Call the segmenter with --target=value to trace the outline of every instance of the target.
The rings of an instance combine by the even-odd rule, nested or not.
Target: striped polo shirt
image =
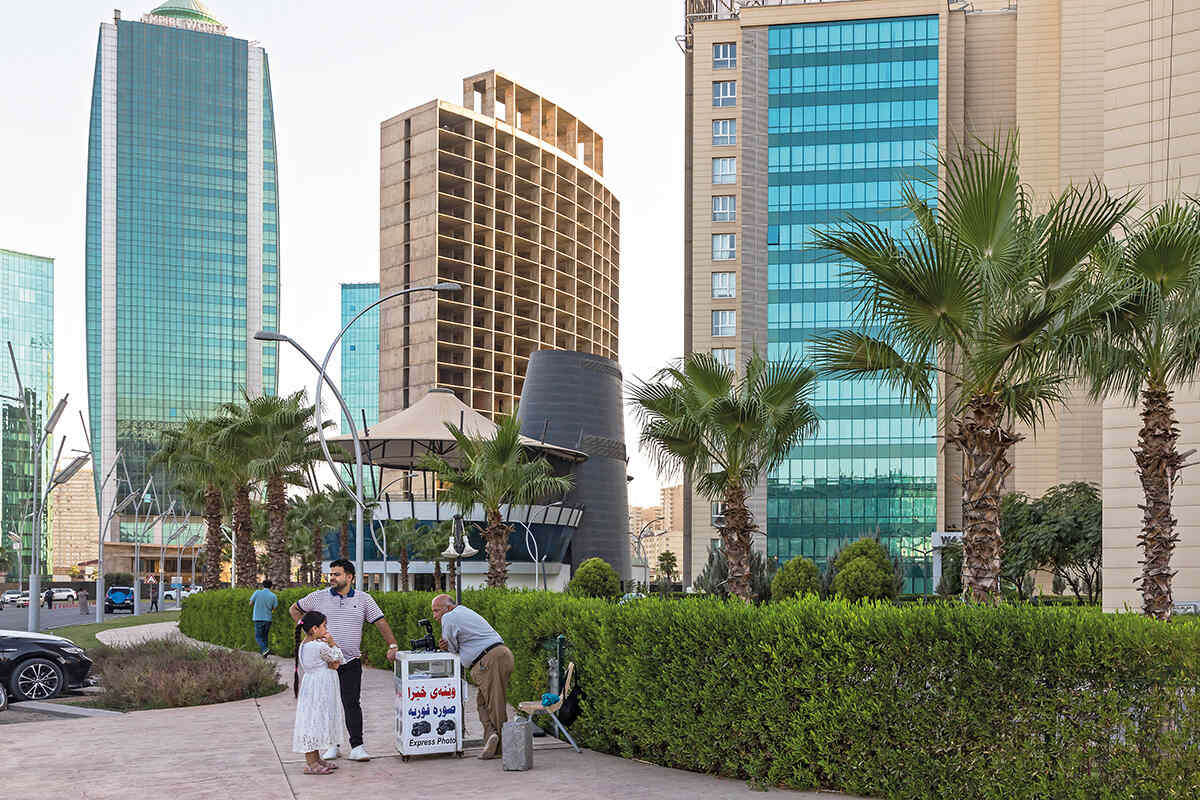
[[[346,595],[341,595],[331,588],[327,590],[316,590],[295,603],[301,612],[318,611],[327,617],[327,628],[335,643],[342,651],[347,662],[359,657],[364,623],[372,624],[385,616],[373,598],[367,593],[351,588]]]

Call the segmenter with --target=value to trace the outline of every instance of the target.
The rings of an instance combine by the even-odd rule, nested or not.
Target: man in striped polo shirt
[[[326,616],[328,632],[346,658],[338,670],[340,692],[351,749],[348,758],[357,761],[368,761],[370,757],[363,745],[363,721],[360,698],[362,672],[361,651],[362,632],[365,623],[374,624],[388,644],[387,659],[393,662],[399,649],[392,631],[377,603],[369,594],[354,589],[355,568],[352,562],[345,559],[331,561],[329,580],[330,588],[312,592],[292,605],[288,611],[297,624],[305,612],[318,611]],[[329,760],[339,757],[336,745],[321,754],[321,758]]]

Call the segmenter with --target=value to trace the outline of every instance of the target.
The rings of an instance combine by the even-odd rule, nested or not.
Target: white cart
[[[413,755],[455,753],[461,758],[463,751],[463,704],[466,699],[466,682],[462,680],[462,671],[459,656],[453,653],[400,651],[394,661],[396,700],[396,747],[405,762]]]

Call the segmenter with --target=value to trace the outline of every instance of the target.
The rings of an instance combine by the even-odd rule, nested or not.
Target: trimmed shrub
[[[517,658],[508,696],[514,702],[536,698],[546,690],[545,640],[561,633],[568,637],[582,690],[582,712],[571,728],[581,743],[597,750],[673,767],[795,789],[826,789],[890,800],[1110,800],[1200,797],[1200,623],[1163,624],[1132,614],[1106,615],[1092,609],[938,603],[927,605],[863,605],[805,597],[786,603],[751,607],[710,597],[680,602],[651,597],[629,605],[535,591],[477,590],[464,592],[464,603],[494,624]],[[247,589],[196,594],[184,605],[180,628],[188,635],[253,645]],[[390,593],[375,596],[401,642],[417,633],[414,621],[429,614],[430,593]],[[292,652],[286,608],[303,590],[282,591],[271,646],[283,655]],[[369,663],[386,667],[384,642],[372,627],[363,636]]]
[[[594,557],[586,560],[579,566],[567,587],[567,593],[574,596],[600,598],[614,598],[620,595],[620,580],[614,569],[604,560],[598,557]]]
[[[803,557],[794,557],[783,565],[776,573],[771,583],[771,600],[777,602],[797,596],[802,596],[806,594],[819,594],[820,588],[820,580],[819,571],[815,563],[810,559]]]
[[[834,594],[849,601],[886,599],[894,595],[894,579],[891,571],[883,571],[876,563],[866,556],[861,556],[840,565],[832,581],[832,589]]]
[[[97,698],[96,706],[122,711],[190,706],[232,701],[273,694],[285,688],[278,682],[273,664],[243,652],[207,648],[169,639],[150,641],[122,647],[104,645],[88,650],[105,691]]]

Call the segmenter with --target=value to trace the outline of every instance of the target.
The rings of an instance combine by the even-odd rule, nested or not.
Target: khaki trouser
[[[503,724],[507,721],[507,702],[506,695],[507,685],[514,668],[514,656],[510,649],[500,644],[483,655],[470,670],[470,676],[477,688],[477,709],[483,728],[484,745],[492,734],[499,735]]]

